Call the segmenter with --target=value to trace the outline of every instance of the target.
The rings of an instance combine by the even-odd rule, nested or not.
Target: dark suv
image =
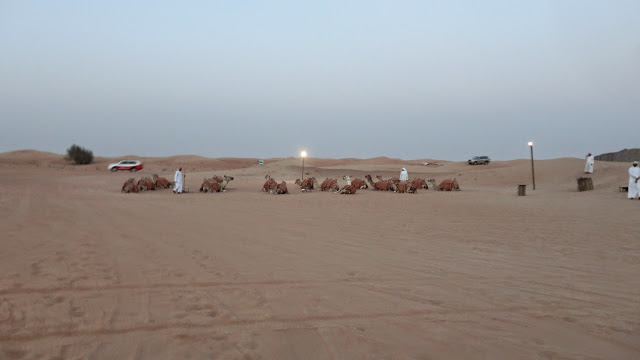
[[[468,164],[473,165],[483,164],[488,165],[490,162],[490,158],[487,156],[474,156],[473,158],[468,160]]]

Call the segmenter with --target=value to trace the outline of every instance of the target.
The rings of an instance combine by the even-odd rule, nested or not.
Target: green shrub
[[[90,164],[93,160],[93,153],[89,150],[81,147],[75,144],[74,144],[69,148],[67,150],[67,159],[73,161],[77,164]]]

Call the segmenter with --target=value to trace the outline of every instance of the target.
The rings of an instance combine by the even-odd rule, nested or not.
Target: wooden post
[[[584,191],[593,190],[593,185],[592,178],[588,177],[581,177],[577,179],[578,186],[578,190],[580,191]]]
[[[526,185],[518,185],[518,196],[525,196],[526,194]]]

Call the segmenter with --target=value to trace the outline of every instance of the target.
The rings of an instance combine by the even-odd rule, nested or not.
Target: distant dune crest
[[[629,162],[636,161],[640,159],[640,148],[636,148],[632,149],[624,149],[617,152],[607,153],[595,156],[595,160],[605,161],[622,162]]]

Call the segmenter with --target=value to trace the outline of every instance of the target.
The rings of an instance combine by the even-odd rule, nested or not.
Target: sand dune
[[[419,191],[416,195],[360,190],[352,197],[323,192],[301,192],[292,182],[301,176],[301,160],[294,158],[266,159],[263,166],[256,159],[186,157],[142,158],[146,167],[138,173],[108,172],[105,165],[120,159],[99,157],[93,165],[70,166],[61,155],[28,150],[0,154],[0,221],[3,231],[0,259],[0,359],[546,359],[640,359],[640,238],[637,223],[640,201],[630,201],[617,188],[626,184],[628,164],[596,162],[593,191],[577,192],[576,179],[582,175],[583,159],[568,158],[536,161],[536,190],[532,190],[529,160],[499,161],[483,167],[431,159],[306,159],[304,172],[319,179],[334,177],[371,175],[396,176],[404,166],[412,178],[458,178],[461,192]],[[121,184],[132,175],[138,178],[156,173],[171,179],[176,167],[184,166],[190,193],[175,195],[169,189],[128,195],[120,193]],[[214,174],[235,176],[224,193],[198,194],[201,180]],[[266,173],[289,184],[290,195],[274,196],[260,191]],[[527,197],[516,196],[517,184],[527,184]]]

